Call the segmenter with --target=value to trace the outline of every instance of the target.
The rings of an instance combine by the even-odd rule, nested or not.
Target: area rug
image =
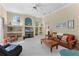
[[[79,51],[66,49],[62,49],[61,51],[60,49],[60,55],[63,56],[79,56]]]

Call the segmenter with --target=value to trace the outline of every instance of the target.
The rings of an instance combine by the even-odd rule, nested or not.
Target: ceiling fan
[[[37,12],[39,12],[39,8],[42,12],[42,8],[40,8],[44,5],[40,3],[37,3],[32,7],[34,11],[35,10]],[[41,13],[44,15],[47,13],[45,12]]]
[[[43,5],[40,4],[42,3],[36,3],[33,7],[34,10],[36,10]]]

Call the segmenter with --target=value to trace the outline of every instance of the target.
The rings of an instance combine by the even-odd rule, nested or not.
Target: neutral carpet
[[[66,49],[63,47],[59,46],[57,50],[56,47],[53,47],[52,52],[51,54],[49,47],[44,44],[41,45],[40,40],[40,39],[44,37],[45,36],[40,35],[38,36],[33,37],[35,38],[28,38],[22,41],[16,43],[22,45],[23,49],[21,54],[19,55],[22,56],[59,56],[60,55],[59,52],[61,49]]]

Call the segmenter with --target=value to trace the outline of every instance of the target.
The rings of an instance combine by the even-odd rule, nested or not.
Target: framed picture
[[[62,28],[60,29],[65,28],[65,24],[66,26],[65,22],[61,22],[61,23],[56,24],[56,28]]]
[[[74,29],[74,20],[68,20],[68,28],[70,29]]]

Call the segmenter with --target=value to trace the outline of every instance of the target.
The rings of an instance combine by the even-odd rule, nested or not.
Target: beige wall
[[[4,21],[4,25],[6,25],[7,17],[7,12],[3,6],[1,4],[0,6],[0,16],[3,17]],[[4,33],[4,37],[6,32],[6,28],[5,26]]]
[[[60,10],[56,12],[52,13],[49,15],[44,17],[43,19],[45,20],[45,24],[48,24],[53,32],[54,31],[61,33],[71,33],[75,35],[76,35],[76,38],[77,36],[79,40],[79,4],[73,4],[68,6],[64,8],[63,8]],[[74,29],[68,29],[68,25],[67,27],[68,23],[68,20],[71,20],[74,19]],[[56,28],[56,24],[61,23],[62,23],[65,22],[66,24],[67,25],[63,28]]]
[[[4,18],[4,22],[6,25],[7,17],[7,10],[6,12],[5,7],[4,9],[2,5],[0,5],[0,16]]]
[[[9,25],[10,21],[11,19],[12,21],[12,17],[15,16],[20,16],[20,22],[21,20],[20,25],[24,25],[24,22],[25,18],[30,17],[31,18],[33,22],[38,19],[39,18],[37,18],[33,16],[20,14],[12,12],[7,12],[7,17],[8,21],[7,22]]]
[[[12,17],[15,16],[20,16],[20,22],[21,20],[20,25],[24,25],[25,19],[26,18],[28,17],[32,19],[33,23],[32,25],[36,24],[34,22],[40,18],[38,18],[33,16],[21,14],[16,13],[12,12],[7,12],[7,17],[8,21],[7,22],[9,25],[10,21],[11,19],[12,21]]]

